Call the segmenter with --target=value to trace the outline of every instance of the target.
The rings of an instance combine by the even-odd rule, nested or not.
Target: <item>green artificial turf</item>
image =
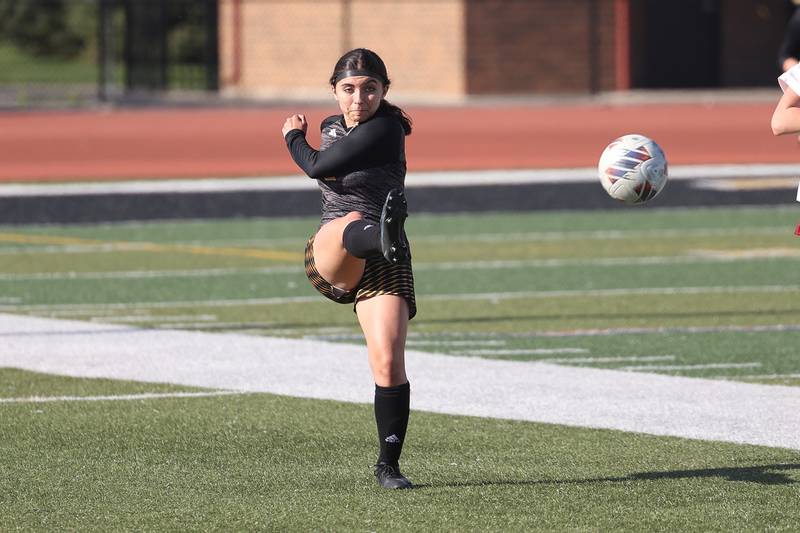
[[[406,529],[423,531],[624,530],[721,531],[794,530],[800,517],[796,502],[800,492],[800,455],[795,451],[541,424],[413,412],[402,467],[418,488],[397,493],[378,488],[369,470],[376,452],[371,406],[253,394],[229,397],[159,399],[155,400],[0,404],[0,469],[0,530],[162,531],[166,530],[387,531]],[[93,390],[93,380],[84,380],[83,393]],[[139,386],[119,382],[120,392]],[[99,383],[96,391],[107,393],[107,383]]]

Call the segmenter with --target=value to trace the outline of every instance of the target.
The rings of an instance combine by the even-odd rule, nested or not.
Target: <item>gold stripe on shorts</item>
[[[413,274],[410,261],[399,264],[390,264],[381,257],[375,257],[366,260],[364,273],[357,287],[349,291],[345,291],[336,287],[332,287],[318,272],[315,265],[313,255],[313,246],[314,236],[308,240],[305,252],[305,269],[308,279],[318,292],[337,303],[351,303],[356,302],[380,295],[395,295],[405,298],[409,308],[409,320],[416,315],[417,310],[415,298]]]
[[[314,237],[312,236],[307,243],[305,251],[305,272],[309,280],[316,290],[326,297],[337,303],[351,303],[356,301],[356,294],[354,290],[346,291],[333,286],[329,283],[321,276],[316,268],[313,255],[313,247]]]

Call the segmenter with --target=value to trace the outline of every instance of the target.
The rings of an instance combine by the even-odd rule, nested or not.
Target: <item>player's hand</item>
[[[288,132],[294,129],[298,129],[302,131],[304,135],[306,134],[308,125],[305,116],[301,114],[296,114],[287,118],[283,126],[282,131],[284,138]]]

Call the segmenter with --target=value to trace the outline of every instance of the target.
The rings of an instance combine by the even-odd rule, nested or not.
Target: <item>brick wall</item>
[[[614,21],[613,0],[467,0],[467,87],[470,94],[581,92],[614,89]]]
[[[220,71],[224,94],[294,99],[299,98],[325,98],[329,90],[327,82],[337,59],[346,51],[356,47],[370,48],[378,53],[386,63],[392,83],[391,95],[406,98],[449,99],[463,95],[465,90],[463,0],[404,0],[400,2],[383,0],[239,0],[239,77],[235,76],[235,14],[237,0],[220,0]]]
[[[466,89],[465,60],[464,0],[351,0],[351,10],[350,39],[346,48],[365,47],[376,51],[386,62],[392,82],[392,92],[407,98],[433,99],[463,95]]]
[[[470,94],[548,93],[566,91],[584,92],[614,88],[612,0],[239,0],[239,69],[235,60],[236,41],[234,28],[236,0],[220,0],[220,68],[224,93],[293,98],[321,97],[327,90],[326,81],[338,56],[356,46],[371,48],[383,56],[393,80],[392,95],[405,99],[458,99]],[[593,19],[600,21],[595,26],[588,23]]]
[[[282,99],[327,98],[327,81],[336,60],[347,50],[360,46],[373,49],[385,59],[393,82],[392,99],[459,100],[468,95],[582,93],[617,89],[615,5],[630,5],[630,54],[625,68],[630,70],[632,87],[647,87],[656,63],[648,58],[647,36],[658,21],[649,16],[647,7],[663,0],[220,0],[220,75],[223,94],[250,95]],[[776,74],[775,57],[788,13],[786,0],[719,0],[719,83],[723,87],[772,85]],[[680,39],[680,12],[673,18],[675,39]],[[659,44],[669,53],[670,42]],[[686,8],[687,4],[675,4],[675,10]],[[235,27],[239,19],[238,40]]]
[[[236,95],[240,94],[290,99],[308,97],[318,97],[326,91],[329,71],[339,56],[343,40],[342,15],[342,2],[338,0],[242,0],[238,2],[240,11],[239,46],[240,75],[237,81],[230,77],[234,69],[233,44],[233,14],[237,0],[223,0],[220,12],[220,37],[221,41],[220,68],[224,92]]]

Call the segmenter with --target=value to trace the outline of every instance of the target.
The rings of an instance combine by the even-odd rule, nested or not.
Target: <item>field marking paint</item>
[[[708,294],[721,293],[744,293],[800,291],[800,285],[765,285],[761,286],[737,286],[697,287],[664,287],[605,289],[534,291],[528,291],[493,293],[475,293],[427,295],[419,299],[442,300],[485,300],[498,301],[518,299],[563,297],[600,296],[664,295]]]
[[[453,355],[469,356],[500,355],[544,355],[564,353],[588,353],[589,349],[565,347],[563,348],[553,348],[523,349],[475,350],[455,352]]]
[[[213,247],[196,245],[162,244],[149,242],[129,241],[105,241],[73,237],[66,237],[17,233],[0,233],[0,242],[10,242],[24,244],[88,245],[109,246],[115,251],[169,252],[202,255],[232,256],[274,260],[297,261],[302,260],[303,254],[298,252],[288,252],[275,250],[228,247]]]
[[[242,395],[247,393],[240,391],[211,391],[207,392],[186,392],[164,393],[145,393],[121,395],[77,396],[37,396],[14,398],[0,398],[0,404],[39,403],[68,402],[105,401],[129,401],[159,399],[212,397],[238,395]]]
[[[275,266],[277,267],[254,268],[250,269],[244,268],[220,268],[183,270],[149,270],[127,271],[83,272],[50,272],[15,274],[11,273],[0,274],[0,281],[72,280],[77,279],[148,279],[193,277],[212,277],[232,275],[249,275],[292,274],[304,272],[303,266]]]
[[[135,323],[166,322],[171,323],[192,320],[197,321],[193,323],[199,324],[212,322],[216,320],[216,315],[169,315],[157,316],[144,314],[146,315],[127,315],[129,316],[117,315],[109,316],[105,315],[101,316],[92,316],[89,320],[93,322],[114,323]]]
[[[569,266],[669,265],[678,264],[726,263],[743,261],[779,258],[800,258],[800,251],[790,249],[782,250],[770,249],[769,251],[741,250],[722,251],[718,254],[691,253],[687,255],[631,257],[587,258],[558,259],[471,261],[428,263],[420,263],[413,266],[416,271],[465,269],[480,270],[524,268],[558,268]]]
[[[207,178],[188,180],[173,179],[157,180],[131,180],[104,182],[9,184],[0,185],[0,196],[5,197],[120,194],[241,192],[252,191],[314,191],[318,187],[313,181],[300,174],[281,176],[254,176],[235,178]],[[575,168],[497,169],[409,172],[406,178],[406,188],[429,187],[476,186],[552,183],[580,183],[597,181],[597,167],[576,167]],[[707,164],[670,166],[670,180],[698,180],[703,177],[705,182],[712,178],[760,178],[775,179],[796,176],[800,171],[800,166],[793,164],[778,163],[774,164],[733,164],[729,165]]]
[[[743,375],[745,376],[738,375],[734,377],[737,379],[757,379],[774,380],[787,379],[800,378],[800,374],[791,373],[789,374],[774,374],[752,375]],[[714,379],[729,379],[733,376],[727,375],[725,376],[714,376]]]
[[[443,242],[466,241],[495,243],[513,241],[550,241],[557,242],[569,240],[615,240],[626,239],[708,237],[754,235],[782,235],[787,231],[785,226],[772,226],[770,227],[738,228],[703,228],[632,230],[592,230],[492,233],[413,235],[413,242],[439,243]],[[26,234],[6,234],[0,234],[0,242],[13,242],[32,245],[37,247],[0,247],[0,255],[7,254],[44,254],[107,253],[121,251],[139,251],[139,245],[151,244],[134,241],[116,242],[71,237],[41,236]],[[304,236],[295,238],[188,241],[179,241],[170,244],[179,248],[190,247],[206,247],[216,249],[211,243],[220,242],[236,249],[260,249],[276,246],[296,245],[304,241]]]
[[[795,332],[800,331],[800,324],[772,324],[768,325],[734,326],[706,326],[658,327],[618,328],[548,331],[520,333],[510,333],[506,335],[510,337],[535,338],[539,337],[560,338],[638,334],[687,333],[707,333],[730,332],[762,333],[779,332]]]
[[[415,271],[435,271],[460,269],[477,270],[528,268],[559,268],[567,266],[669,265],[678,264],[722,263],[779,258],[800,258],[800,250],[785,248],[704,251],[693,251],[686,255],[629,257],[588,258],[521,260],[464,261],[431,263],[423,262],[414,265]],[[276,266],[260,268],[229,268],[121,271],[85,272],[0,273],[0,281],[40,281],[91,279],[148,279],[193,278],[248,275],[270,275],[301,274],[305,269],[301,266]]]
[[[772,248],[753,248],[733,250],[693,250],[692,252],[703,258],[710,259],[735,260],[765,259],[763,258],[777,258],[800,257],[800,249],[780,247]]]
[[[525,299],[609,296],[717,294],[800,292],[800,285],[763,285],[759,286],[670,287],[621,288],[617,289],[578,289],[566,290],[477,293],[435,294],[421,295],[418,299],[423,301],[476,300],[487,300],[495,302],[510,300]],[[98,309],[143,309],[201,307],[224,307],[270,305],[280,305],[288,303],[320,303],[319,295],[248,299],[171,301],[155,302],[121,302],[86,304],[30,304],[14,306],[0,305],[0,312],[37,311],[53,311],[66,310],[78,312],[83,311],[91,312]]]
[[[562,358],[550,358],[537,360],[540,362],[553,363],[591,364],[596,364],[639,361],[665,361],[674,360],[676,357],[672,355],[665,355],[661,356],[631,356],[609,357],[597,357],[575,358],[566,357]]]
[[[625,366],[618,368],[618,370],[635,371],[658,370],[695,370],[737,368],[757,368],[763,366],[758,362],[751,362],[749,363],[718,363],[700,364],[678,365],[649,365]]]
[[[412,410],[540,422],[571,426],[614,429],[649,434],[800,449],[800,387],[733,382],[542,363],[494,360],[410,351],[406,353],[407,369],[413,383]],[[373,402],[374,386],[364,347],[307,340],[160,330],[149,330],[110,325],[99,331],[97,324],[1,314],[0,322],[5,330],[0,358],[0,366],[59,375],[166,383],[228,391],[257,392],[362,403]]]
[[[446,347],[469,346],[505,346],[508,342],[501,340],[438,340],[418,340],[410,339],[406,341],[406,346]],[[325,340],[327,339],[321,338],[318,340]]]
[[[772,227],[744,228],[721,228],[641,230],[610,230],[523,232],[491,233],[460,234],[454,235],[417,235],[413,236],[412,242],[429,242],[434,243],[459,241],[470,241],[494,243],[513,241],[549,241],[558,242],[568,240],[617,240],[626,239],[706,237],[752,235],[784,235],[787,230],[786,226],[776,226]]]

